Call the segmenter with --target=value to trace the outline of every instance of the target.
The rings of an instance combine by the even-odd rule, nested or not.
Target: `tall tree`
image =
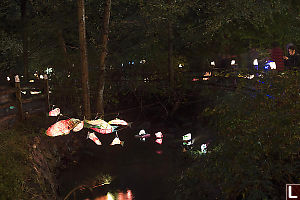
[[[107,55],[108,50],[107,49],[108,38],[109,28],[110,15],[111,7],[111,0],[106,0],[105,3],[104,13],[103,22],[103,30],[101,36],[102,43],[101,45],[100,64],[99,68],[100,72],[98,87],[97,109],[98,114],[102,117],[104,116],[104,99],[103,94],[104,96],[105,76],[105,59]]]
[[[174,88],[175,80],[174,73],[174,69],[173,52],[173,29],[172,24],[169,19],[168,22],[168,70],[170,89],[173,90]]]
[[[28,41],[27,24],[27,19],[26,15],[27,9],[27,0],[21,0],[21,16],[22,28],[22,32],[23,50],[23,59],[24,75],[26,81],[28,78]]]
[[[82,79],[82,90],[83,100],[84,116],[88,119],[90,119],[91,115],[90,106],[90,96],[89,89],[88,70],[87,50],[86,38],[85,19],[85,11],[84,0],[79,0],[77,1],[78,5],[78,11],[79,29],[79,33],[80,51],[81,59]]]

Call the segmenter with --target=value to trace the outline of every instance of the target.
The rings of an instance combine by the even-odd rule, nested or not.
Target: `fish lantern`
[[[191,133],[189,133],[183,136],[183,145],[187,145],[188,146],[192,145],[192,140],[191,142],[192,138]]]
[[[156,132],[158,133],[155,133],[156,138],[163,138],[163,134],[160,132]]]
[[[57,122],[48,128],[46,132],[46,135],[53,137],[57,136],[66,135],[70,133],[69,123],[69,119],[67,120],[62,120]]]
[[[92,132],[91,134],[89,131],[88,136],[88,138],[95,142],[97,145],[102,145],[102,144],[95,134]]]
[[[123,141],[119,141],[121,140],[116,136],[110,145],[122,145],[123,147],[124,142]]]
[[[108,124],[113,125],[121,125],[126,126],[129,124],[125,121],[117,118],[116,119],[109,121]]]
[[[151,136],[151,135],[146,133],[145,130],[140,130],[139,134],[137,135],[135,135],[135,137],[140,138],[141,141],[145,141],[146,139],[147,138]]]
[[[49,116],[56,116],[60,115],[60,109],[58,108],[56,108],[54,109],[49,112]]]
[[[99,133],[104,134],[108,134],[113,132],[114,131],[112,126],[105,121],[101,119],[97,119],[99,120],[85,120],[84,123],[84,127],[89,128]]]
[[[73,132],[78,132],[83,129],[84,125],[84,123],[82,120],[73,130]]]
[[[202,144],[201,147],[201,153],[205,153],[203,154],[207,153],[207,144]]]
[[[80,120],[72,118],[71,119],[63,120],[57,122],[48,128],[46,132],[46,135],[53,137],[58,136],[65,135],[69,134],[71,130],[77,126],[80,122]]]
[[[157,138],[155,142],[159,144],[162,144],[163,141],[162,138],[159,138],[158,140]]]

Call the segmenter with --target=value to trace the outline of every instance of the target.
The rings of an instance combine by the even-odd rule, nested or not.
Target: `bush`
[[[205,109],[204,115],[208,116],[212,119],[212,124],[217,128],[219,135],[219,139],[208,155],[194,157],[193,165],[188,168],[178,179],[177,195],[181,196],[181,199],[213,199],[217,198],[224,199],[284,199],[285,195],[285,184],[290,183],[299,183],[299,172],[300,111],[300,96],[299,83],[300,77],[298,72],[287,72],[284,74],[269,74],[263,78],[257,78],[253,85],[249,86],[247,82],[241,81],[234,92],[230,92],[219,99],[215,106]],[[244,88],[257,88],[256,92]]]

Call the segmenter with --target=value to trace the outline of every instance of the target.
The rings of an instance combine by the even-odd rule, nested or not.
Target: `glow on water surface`
[[[106,195],[97,197],[93,200],[134,200],[134,198],[133,194],[131,190],[126,190],[128,191],[118,191],[113,193],[109,192]],[[84,199],[87,200],[92,200],[90,199]]]

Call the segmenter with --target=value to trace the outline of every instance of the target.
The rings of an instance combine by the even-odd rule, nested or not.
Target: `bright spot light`
[[[70,74],[66,77],[70,78]]]
[[[35,81],[33,80],[29,80],[29,82],[33,83]]]
[[[215,62],[213,60],[210,64],[213,66],[215,66]]]
[[[40,79],[43,79],[44,78],[43,75],[40,75]]]
[[[53,68],[48,68],[44,71],[48,74],[51,74],[49,73],[53,72]]]
[[[128,200],[131,200],[133,196],[132,193],[132,191],[131,190],[127,190],[127,196]]]
[[[258,65],[258,61],[259,60],[255,59],[254,58],[253,65]]]
[[[204,76],[205,76],[203,79],[204,81],[209,80],[210,75],[211,77],[211,72],[205,72]]]
[[[145,130],[141,129],[143,130],[140,130],[139,135],[145,135],[146,134]]]
[[[248,79],[253,79],[254,77],[254,75],[249,75],[245,77]]]
[[[21,91],[22,94],[26,94],[26,91]]]
[[[276,69],[276,64],[277,63],[273,62],[268,63],[270,64],[270,68],[272,69]]]
[[[123,67],[124,65],[122,62],[121,66]]]
[[[42,92],[40,91],[30,91],[30,94],[34,95],[39,94]]]
[[[107,194],[107,200],[115,200],[114,196],[109,192]]]
[[[231,65],[235,65],[236,63],[236,61],[235,60],[231,60]]]
[[[191,134],[192,133],[189,133],[183,136],[183,140],[191,140],[192,139]]]
[[[207,153],[207,144],[202,144],[201,147],[201,152],[203,153]]]
[[[181,68],[184,66],[181,64],[179,64],[178,67]]]
[[[7,81],[10,81],[10,77],[7,77]]]
[[[145,64],[146,60],[145,61],[144,59],[140,61],[140,64]]]
[[[134,65],[134,61],[133,60],[131,64]]]
[[[158,133],[155,133],[155,136],[158,138],[162,138],[163,136],[164,135],[160,132],[156,132]]]

